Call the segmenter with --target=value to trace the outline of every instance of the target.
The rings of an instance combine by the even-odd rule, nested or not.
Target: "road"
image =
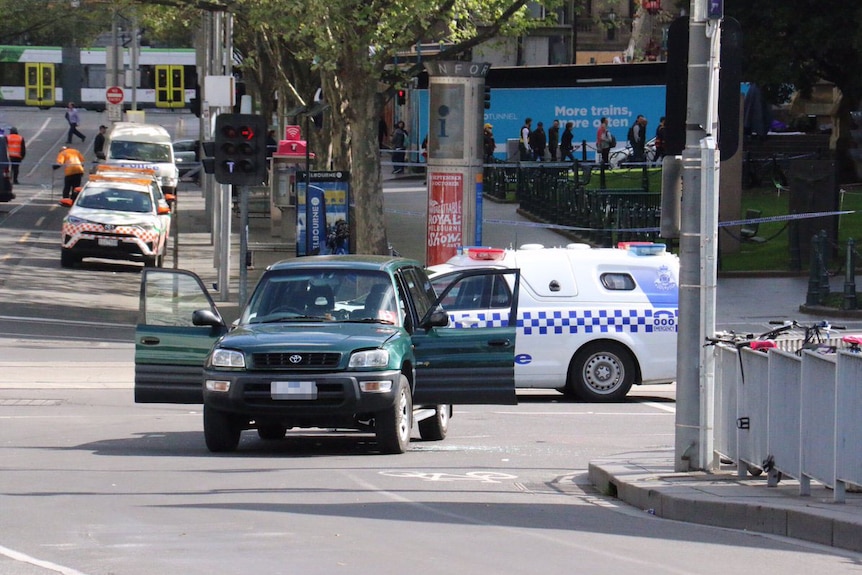
[[[713,574],[766,569],[783,573],[858,573],[861,555],[775,537],[665,521],[596,492],[586,479],[587,464],[596,457],[671,446],[674,439],[674,387],[638,388],[627,402],[609,405],[575,403],[554,392],[520,392],[520,405],[457,407],[446,441],[414,441],[408,454],[378,455],[372,435],[294,429],[284,441],[266,442],[245,431],[238,453],[211,455],[204,446],[200,406],[133,404],[130,361],[139,272],[137,265],[91,263],[72,270],[60,269],[57,239],[60,213],[51,199],[48,169],[30,175],[43,179],[28,192],[30,202],[13,213],[0,214],[0,291],[0,506],[0,575],[131,575],[257,572],[270,574],[393,573],[528,573]],[[34,140],[33,162],[39,157],[40,139]],[[64,125],[56,122],[57,137],[65,137]],[[46,127],[45,142],[57,141]]]

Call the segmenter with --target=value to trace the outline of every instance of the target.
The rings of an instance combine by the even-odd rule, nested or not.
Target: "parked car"
[[[92,176],[79,192],[74,202],[68,198],[62,199],[61,204],[70,208],[62,223],[61,246],[61,266],[65,268],[71,267],[86,257],[121,260],[142,261],[145,266],[162,266],[166,252],[171,220],[171,209],[163,195],[158,183],[151,178],[114,178],[103,176]]]
[[[356,429],[374,433],[382,453],[402,453],[408,449],[414,420],[424,440],[441,440],[446,436],[453,404],[516,404],[514,381],[515,323],[469,330],[447,329],[449,319],[420,263],[412,260],[390,256],[328,255],[286,260],[270,266],[260,279],[241,316],[233,327],[224,322],[199,276],[184,270],[143,270],[141,294],[141,314],[135,337],[135,401],[139,403],[203,403],[203,428],[206,445],[213,452],[233,451],[239,446],[242,430],[255,429],[261,439],[281,440],[290,428]],[[511,283],[517,294],[519,271],[513,270],[465,270],[463,278],[513,276]],[[515,318],[517,302],[514,297],[506,316]],[[459,287],[461,277],[453,278],[451,290]]]
[[[174,156],[180,179],[197,183],[200,181],[201,166],[200,157],[200,149],[199,140],[188,139],[178,140],[173,142]]]

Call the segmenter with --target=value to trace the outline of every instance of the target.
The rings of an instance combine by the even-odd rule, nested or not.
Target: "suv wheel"
[[[397,454],[404,453],[409,446],[412,427],[412,396],[408,380],[405,376],[401,375],[394,404],[386,410],[376,414],[375,421],[375,430],[378,443],[382,452],[386,454]]]
[[[80,262],[80,258],[73,255],[66,250],[61,250],[61,257],[60,262],[62,268],[71,268],[76,264]]]
[[[228,452],[236,450],[238,446],[242,429],[235,417],[229,414],[204,405],[203,413],[204,419],[204,434],[207,447],[211,452]]]
[[[437,405],[435,409],[435,415],[418,422],[420,436],[423,440],[436,441],[445,439],[448,430],[449,420],[451,416],[452,405]]]

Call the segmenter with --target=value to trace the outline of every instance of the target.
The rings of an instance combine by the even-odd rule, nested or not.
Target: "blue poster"
[[[532,128],[536,128],[538,122],[542,122],[546,133],[555,119],[560,120],[561,134],[567,122],[572,121],[576,157],[580,157],[582,140],[587,142],[588,160],[594,160],[596,134],[602,116],[609,118],[609,128],[616,138],[619,147],[625,146],[628,130],[639,114],[647,119],[647,139],[652,139],[661,117],[665,115],[665,97],[666,89],[664,85],[648,86],[521,88],[492,88],[491,93],[491,108],[484,111],[483,123],[492,123],[496,146],[495,158],[506,161],[506,139],[517,139],[526,118],[532,118]],[[419,119],[428,118],[428,90],[417,90],[419,97]],[[422,129],[427,131],[427,125]]]
[[[332,171],[330,172],[309,172],[308,177],[308,193],[306,193],[306,172],[298,172],[296,180],[297,196],[297,256],[335,254],[345,254],[350,252],[349,223],[349,171]]]

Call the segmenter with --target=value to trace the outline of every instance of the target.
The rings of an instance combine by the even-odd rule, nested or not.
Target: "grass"
[[[725,272],[760,271],[792,271],[787,222],[769,222],[759,224],[757,235],[767,240],[762,243],[742,242],[738,253],[722,254],[720,271]],[[851,210],[856,213],[839,216],[838,233],[839,257],[833,259],[829,269],[835,269],[843,265],[847,239],[852,238],[857,241],[856,252],[861,251],[858,242],[862,241],[862,191],[852,189],[839,198],[840,210]],[[778,216],[789,214],[789,193],[783,192],[779,195],[772,186],[768,188],[753,188],[742,191],[742,215],[749,209],[761,210],[761,217]],[[808,254],[802,254],[802,271],[807,271]],[[858,263],[862,265],[862,259]]]

